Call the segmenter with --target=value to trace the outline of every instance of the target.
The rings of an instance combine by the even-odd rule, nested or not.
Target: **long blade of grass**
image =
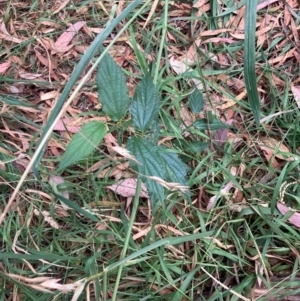
[[[255,67],[255,43],[256,21],[256,14],[257,0],[247,0],[246,3],[245,29],[244,59],[244,64],[245,84],[248,95],[248,98],[250,102],[250,106],[253,112],[256,124],[259,125],[260,123],[260,102],[258,94],[256,78]]]
[[[121,260],[125,258],[129,243],[130,237],[131,237],[132,229],[135,219],[138,207],[141,190],[141,186],[142,182],[140,178],[139,178],[137,182],[136,193],[134,200],[133,206],[127,232],[126,237],[124,242],[124,246],[122,250],[121,256]],[[119,267],[117,276],[115,284],[115,288],[113,294],[112,301],[114,301],[117,299],[117,295],[120,281],[122,273],[123,267],[123,265],[120,265]]]
[[[155,242],[145,247],[140,249],[137,251],[118,261],[113,263],[108,266],[101,272],[97,274],[91,276],[87,278],[87,282],[89,282],[99,277],[103,277],[104,274],[109,272],[124,264],[128,264],[133,260],[153,250],[162,246],[169,245],[175,245],[184,243],[188,241],[194,241],[198,239],[201,239],[214,236],[216,233],[212,230],[213,231],[208,231],[206,232],[189,235],[177,237],[171,237],[162,239]]]

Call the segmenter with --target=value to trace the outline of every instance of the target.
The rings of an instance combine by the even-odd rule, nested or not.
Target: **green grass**
[[[186,3],[166,1],[156,7],[149,23],[143,28],[153,2],[132,1],[132,10],[107,1],[71,2],[57,14],[51,15],[51,7],[33,2],[20,3],[0,4],[6,13],[6,29],[13,35],[25,40],[19,43],[0,40],[1,61],[12,60],[11,66],[0,78],[1,127],[0,132],[0,212],[7,211],[0,227],[1,246],[0,255],[0,300],[8,300],[14,296],[22,300],[231,300],[275,300],[299,295],[299,229],[288,221],[291,213],[282,216],[275,205],[281,197],[285,183],[297,181],[284,192],[283,199],[288,206],[299,210],[299,110],[290,89],[291,85],[298,86],[299,68],[295,56],[276,64],[272,60],[295,47],[292,37],[286,38],[286,30],[291,34],[289,24],[284,30],[275,24],[266,34],[265,42],[259,46],[254,38],[253,22],[246,22],[245,31],[250,39],[246,45],[228,31],[203,36],[200,45],[197,41],[206,30],[235,29],[239,24],[234,22],[243,6],[236,7],[232,1],[211,1],[211,7],[199,16]],[[128,160],[111,149],[104,139],[90,155],[62,169],[58,168],[70,139],[68,135],[53,130],[54,120],[61,114],[70,117],[100,118],[120,146],[126,147],[131,137],[144,138],[164,146],[190,167],[186,176],[191,198],[179,192],[164,190],[163,202],[150,205],[150,200],[139,197],[142,176],[136,166],[128,164]],[[97,94],[95,69],[109,50],[121,66],[131,95],[148,71],[156,86],[161,103],[156,132],[133,130],[132,113],[114,121],[93,103],[89,93]],[[49,37],[54,41],[72,24],[79,20],[85,20],[88,28],[106,28],[99,36],[79,30],[74,43],[90,47],[85,54],[78,52],[51,56],[59,65],[49,82],[49,69],[36,59],[35,47],[42,47],[38,39]],[[109,185],[128,177],[139,177],[135,196],[130,200],[108,189]],[[187,53],[193,45],[196,56],[189,72],[178,74],[173,70],[171,56],[177,59]],[[190,98],[194,88],[190,83],[191,78],[201,81],[204,107],[199,114],[191,106]],[[261,26],[267,16],[283,21],[282,12],[275,5],[258,10],[256,22]],[[232,122],[226,142],[217,141],[214,126],[217,120],[224,122],[231,118]],[[40,102],[40,92],[61,91],[59,99]],[[18,71],[21,67],[28,73],[42,73],[40,79],[20,79]],[[33,158],[33,174],[26,158],[24,167],[17,159],[20,152]],[[54,285],[39,277],[52,277],[66,286]],[[51,186],[52,176],[60,176],[65,182]],[[15,86],[21,91],[20,95],[11,95],[9,86]],[[267,148],[262,148],[262,141],[278,141]],[[231,42],[215,42],[209,38],[231,39]],[[283,159],[281,144],[290,150]],[[201,119],[207,122],[196,126],[189,123]],[[251,8],[246,16],[253,17],[257,10]],[[208,211],[207,207],[213,196],[216,200]],[[65,113],[61,108],[66,102],[70,105]],[[258,90],[258,96],[248,92],[253,88]],[[89,108],[83,112],[80,106],[87,103]],[[116,11],[127,17],[116,19]],[[287,38],[284,48],[276,46]],[[100,55],[99,50],[103,43],[104,54]],[[189,113],[188,118],[183,115],[183,108]],[[186,124],[188,136],[181,127]],[[63,197],[63,192],[68,192],[69,198]],[[46,20],[56,24],[53,28]]]

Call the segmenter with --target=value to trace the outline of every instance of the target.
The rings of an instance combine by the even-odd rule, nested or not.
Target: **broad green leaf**
[[[164,162],[165,168],[166,173],[165,180],[169,182],[173,182],[181,184],[183,186],[188,186],[188,183],[186,179],[186,175],[188,170],[189,169],[187,165],[183,163],[177,155],[166,148],[164,147],[158,147],[159,154]],[[185,195],[189,195],[188,191]]]
[[[206,130],[215,130],[224,128],[228,128],[228,125],[225,124],[218,119],[216,118],[209,122],[208,120],[204,118],[205,119],[201,119],[194,122],[193,125],[196,128],[201,131]]]
[[[159,177],[163,179],[165,178],[165,174],[163,166],[163,162],[158,152],[157,148],[158,147],[151,142],[141,138],[137,137],[130,137],[127,144],[127,148],[135,157],[141,164],[139,165],[132,163],[131,165],[138,171],[141,176],[154,176]],[[146,177],[142,180],[145,182],[147,188],[150,195],[152,205],[153,209],[157,200],[163,201],[164,189],[161,185],[154,181]]]
[[[131,111],[133,123],[136,129],[143,131],[147,130],[157,119],[160,106],[159,96],[155,86],[150,76],[151,75],[146,75],[143,79],[138,85],[136,89],[135,93],[131,107]]]
[[[111,57],[109,54],[106,54],[103,59],[98,68],[97,77],[97,84],[98,88],[99,100],[101,102],[103,111],[115,121],[117,121],[124,117],[128,108],[129,104],[129,100],[128,91],[126,84],[125,78],[121,69]]]
[[[248,95],[249,103],[254,115],[255,121],[259,126],[260,122],[260,102],[258,94],[257,84],[256,79],[255,65],[256,61],[255,44],[256,23],[256,19],[257,9],[256,11],[257,4],[257,0],[247,0],[246,3],[245,26],[245,31],[244,54],[244,64],[245,84]]]
[[[188,101],[189,99],[189,104],[193,113],[197,114],[202,110],[204,105],[204,101],[203,96],[200,90],[196,88],[195,88],[193,92],[190,95]]]
[[[58,167],[58,171],[59,171],[88,156],[98,145],[102,140],[106,134],[106,128],[105,124],[97,121],[93,121],[84,125],[81,130],[72,137],[72,139],[68,145],[60,163]]]

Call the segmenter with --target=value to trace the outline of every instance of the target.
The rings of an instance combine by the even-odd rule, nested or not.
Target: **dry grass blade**
[[[39,291],[50,293],[53,292],[50,290],[57,290],[64,293],[68,293],[74,291],[79,287],[81,287],[83,282],[85,281],[84,279],[76,282],[75,283],[63,284],[57,283],[62,280],[60,279],[54,279],[50,277],[42,277],[30,278],[18,275],[12,274],[7,274],[7,276],[18,281],[20,281],[25,285],[33,288]]]

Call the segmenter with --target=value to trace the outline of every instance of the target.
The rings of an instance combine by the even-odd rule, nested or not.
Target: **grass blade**
[[[249,101],[250,101],[250,106],[253,112],[256,124],[259,125],[260,123],[260,102],[258,94],[256,78],[255,67],[255,43],[256,21],[256,14],[257,0],[247,0],[246,5],[245,30],[244,58],[244,65],[245,83]]]

